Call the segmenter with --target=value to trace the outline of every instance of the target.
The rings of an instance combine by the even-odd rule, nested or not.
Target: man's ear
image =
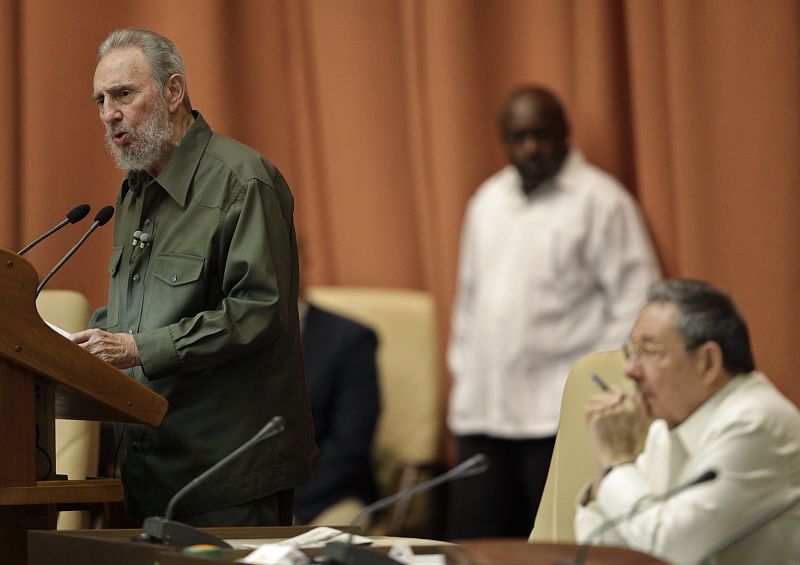
[[[184,76],[179,74],[173,74],[168,78],[164,89],[168,108],[171,113],[176,112],[183,102],[186,92],[186,81]]]
[[[725,374],[723,355],[720,345],[716,342],[712,341],[708,341],[698,346],[695,352],[695,361],[703,382],[710,385],[714,383]]]

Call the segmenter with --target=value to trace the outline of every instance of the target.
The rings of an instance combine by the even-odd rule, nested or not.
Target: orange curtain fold
[[[17,6],[15,0],[0,0],[0,49],[4,55],[0,60],[0,85],[7,85],[0,88],[0,113],[3,117],[4,126],[0,131],[0,244],[16,250],[20,237],[20,224],[18,220],[20,212],[19,163],[18,138],[20,129],[17,117],[20,93],[18,87],[19,60],[18,41],[19,31]]]
[[[703,278],[730,292],[750,321],[758,365],[797,402],[800,386],[792,376],[791,353],[798,339],[791,314],[798,309],[800,227],[795,217],[800,201],[800,3],[796,0],[395,0],[133,0],[112,5],[98,0],[0,0],[0,106],[4,116],[0,142],[0,246],[16,249],[57,222],[76,204],[88,201],[96,210],[114,201],[121,177],[104,147],[103,130],[90,97],[97,46],[111,29],[130,25],[153,28],[176,41],[187,63],[191,101],[217,130],[261,150],[281,169],[295,192],[297,222],[309,260],[303,271],[309,283],[412,287],[430,290],[437,299],[442,352],[445,346],[454,289],[460,227],[466,202],[480,182],[505,162],[497,138],[496,111],[509,90],[520,83],[538,82],[560,94],[570,114],[573,141],[591,160],[620,178],[640,201],[666,274]],[[50,286],[82,290],[94,305],[104,304],[111,229],[101,229],[52,281]],[[69,226],[28,255],[42,276],[89,225]]]

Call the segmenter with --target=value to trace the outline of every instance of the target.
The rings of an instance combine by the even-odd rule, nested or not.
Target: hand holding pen
[[[633,461],[641,450],[650,422],[643,404],[638,396],[625,395],[618,387],[611,388],[598,374],[593,373],[591,378],[601,391],[590,400],[586,409],[586,417],[591,445],[600,469],[605,469],[622,461]]]
[[[604,391],[610,391],[611,389],[603,379],[596,373],[592,373],[591,378],[600,389]]]

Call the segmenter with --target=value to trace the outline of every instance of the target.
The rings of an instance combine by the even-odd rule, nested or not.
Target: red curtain
[[[113,27],[149,27],[174,39],[186,58],[192,102],[216,129],[260,149],[280,167],[293,188],[308,261],[307,280],[311,283],[413,287],[430,290],[437,298],[442,346],[447,333],[455,276],[459,230],[466,201],[479,182],[504,163],[496,136],[495,113],[506,92],[520,83],[538,82],[560,94],[573,122],[573,141],[596,163],[618,176],[639,198],[667,274],[702,278],[730,292],[749,320],[759,366],[796,401],[800,401],[800,383],[793,377],[794,313],[800,310],[800,225],[795,216],[800,204],[800,3],[794,0],[435,0],[130,0],[118,3],[94,0],[0,0],[0,107],[5,125],[0,130],[0,246],[16,249],[61,219],[76,204],[89,201],[95,210],[114,201],[121,175],[105,152],[100,121],[90,97],[97,45]],[[111,230],[104,227],[53,280],[51,286],[82,290],[95,306],[104,303]],[[85,229],[75,225],[29,253],[29,258],[44,275]]]

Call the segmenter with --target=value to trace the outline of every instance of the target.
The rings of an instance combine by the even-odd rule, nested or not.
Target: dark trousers
[[[454,481],[450,487],[449,496],[447,538],[451,540],[486,537],[528,537],[532,529],[546,480],[555,441],[555,437],[519,440],[494,438],[481,435],[457,436],[459,460],[463,461],[478,453],[484,453],[490,460],[489,469],[483,474]]]
[[[266,497],[241,504],[190,515],[176,516],[175,520],[197,527],[250,526],[292,526],[293,512],[294,489],[287,489]]]

